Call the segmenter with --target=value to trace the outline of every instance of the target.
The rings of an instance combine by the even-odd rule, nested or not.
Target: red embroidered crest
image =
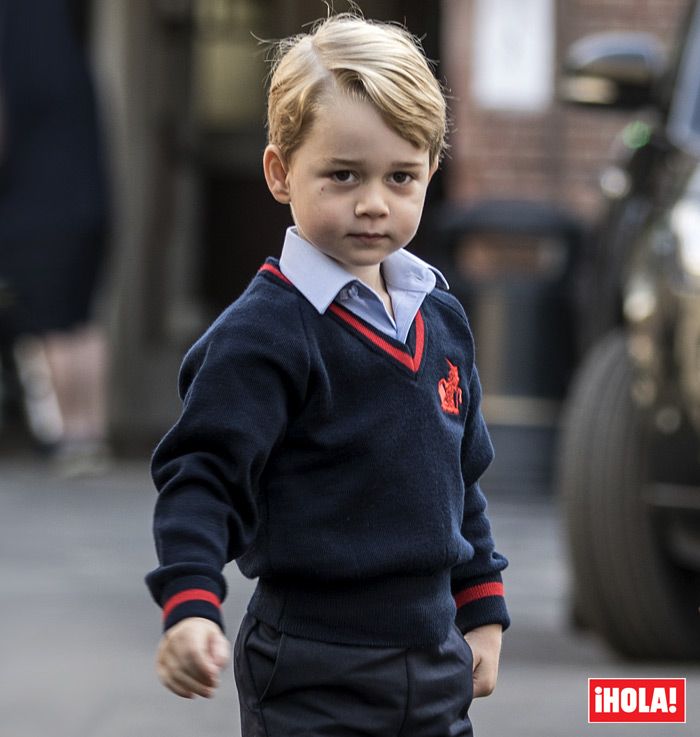
[[[438,391],[441,401],[441,407],[446,413],[453,414],[459,414],[459,408],[462,403],[462,391],[459,385],[459,374],[458,367],[454,365],[446,358],[449,369],[448,377],[440,379],[438,383]]]

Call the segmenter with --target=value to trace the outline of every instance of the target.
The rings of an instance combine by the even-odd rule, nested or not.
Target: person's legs
[[[398,737],[472,737],[473,733],[468,713],[473,694],[472,670],[473,658],[470,648],[456,627],[452,627],[448,638],[438,646],[430,648],[410,650],[407,658],[410,702],[406,721]]]
[[[63,420],[59,407],[43,340],[33,335],[25,335],[15,338],[11,351],[14,367],[18,381],[18,390],[21,396],[20,400],[27,425],[33,440],[42,447],[53,448],[61,440],[64,431]]]
[[[467,711],[471,700],[471,652],[455,629],[444,643],[433,648],[413,649],[355,646],[308,640],[283,634],[247,614],[242,623],[234,648],[234,665],[240,704],[242,737],[389,737],[472,737]]]
[[[72,476],[90,475],[103,472],[109,464],[109,450],[107,445],[106,394],[107,352],[106,342],[102,329],[96,325],[85,325],[68,332],[55,332],[47,335],[42,339],[62,422],[62,433],[55,447],[54,458],[57,470],[63,475]]]
[[[49,333],[44,339],[46,354],[63,421],[63,440],[68,443],[103,443],[106,435],[106,342],[101,328],[95,325],[85,325],[68,332]]]

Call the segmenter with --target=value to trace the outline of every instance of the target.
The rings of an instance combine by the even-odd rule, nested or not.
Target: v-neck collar
[[[416,375],[421,368],[425,345],[425,324],[420,308],[416,314],[413,327],[415,331],[415,346],[412,353],[409,346],[380,332],[374,327],[335,302],[328,306],[328,311],[334,315],[354,332]],[[274,263],[268,261],[260,267],[260,272],[266,272],[271,274],[287,285],[294,287],[293,283],[280,270]]]
[[[419,371],[423,357],[425,341],[425,327],[423,318],[420,310],[418,311],[414,322],[415,332],[415,348],[412,355],[408,346],[390,338],[382,334],[376,329],[347,310],[334,302],[327,308],[351,328],[384,352],[414,373]]]

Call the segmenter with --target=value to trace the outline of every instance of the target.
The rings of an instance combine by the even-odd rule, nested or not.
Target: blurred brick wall
[[[626,114],[569,108],[555,103],[543,114],[479,110],[472,101],[470,90],[473,44],[473,22],[474,0],[443,0],[442,57],[443,72],[453,96],[451,110],[455,128],[452,135],[450,157],[446,162],[446,196],[452,200],[470,200],[483,197],[518,197],[555,202],[567,206],[587,218],[594,216],[598,205],[597,182],[614,137],[628,118]],[[556,72],[564,52],[572,42],[590,33],[608,30],[652,31],[667,45],[672,41],[687,0],[556,0],[557,49]]]

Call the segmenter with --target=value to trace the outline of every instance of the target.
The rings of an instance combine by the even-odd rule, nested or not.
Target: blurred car
[[[610,110],[635,110],[636,117],[619,135],[615,160],[600,178],[606,207],[579,283],[578,322],[582,359],[569,390],[560,438],[557,481],[562,496],[573,576],[573,608],[576,621],[599,632],[618,653],[635,658],[700,659],[700,2],[691,2],[674,52],[668,58],[656,37],[634,33],[607,33],[586,37],[570,48],[562,78],[562,98],[570,103]]]

